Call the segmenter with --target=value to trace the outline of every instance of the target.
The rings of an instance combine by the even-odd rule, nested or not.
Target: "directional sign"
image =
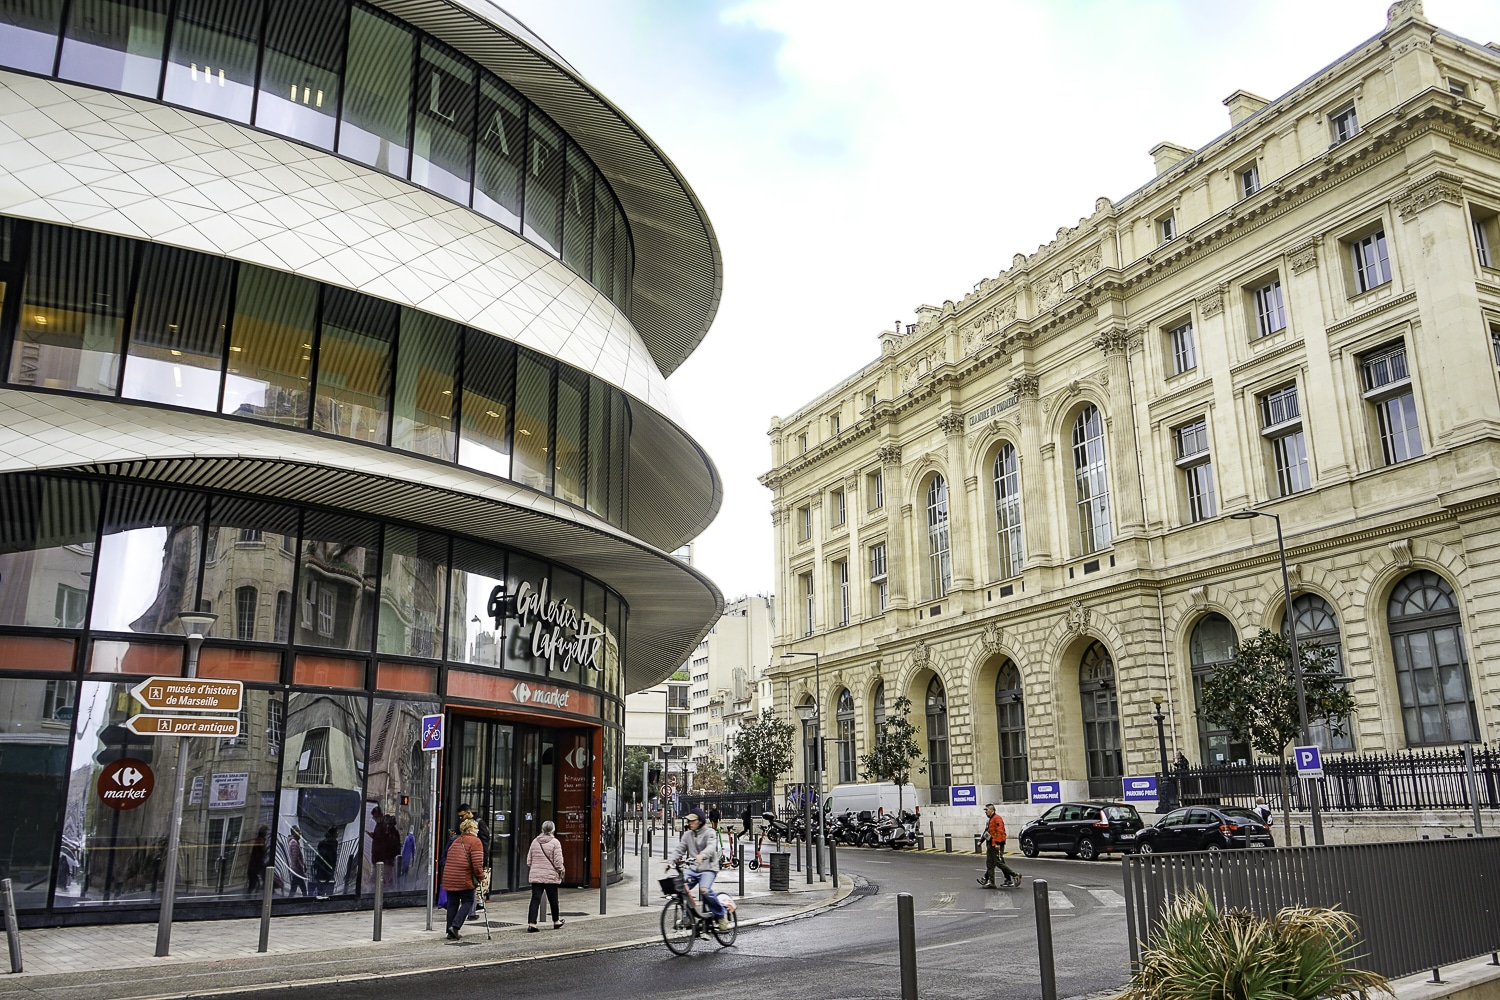
[[[423,715],[422,732],[422,751],[434,751],[443,749],[443,714]]]
[[[243,701],[243,681],[225,680],[155,676],[140,682],[130,692],[148,711],[199,712],[240,712]]]
[[[234,738],[240,735],[239,718],[235,716],[139,715],[127,719],[126,726],[139,735],[157,737],[168,736]]]
[[[1318,746],[1296,746],[1294,750],[1294,758],[1299,778],[1319,778],[1324,776],[1321,761],[1321,754]]]
[[[1056,781],[1031,781],[1029,785],[1029,799],[1032,804],[1053,804],[1061,802],[1061,794],[1060,783]]]
[[[1123,797],[1125,802],[1154,801],[1158,798],[1157,778],[1153,775],[1144,777],[1127,777],[1123,779]]]
[[[950,787],[950,806],[972,806],[977,805],[977,791],[975,785],[955,785]]]
[[[121,758],[106,765],[100,770],[96,783],[96,791],[103,804],[110,808],[122,811],[133,809],[143,804],[150,796],[154,788],[154,775],[149,765],[139,759]]]

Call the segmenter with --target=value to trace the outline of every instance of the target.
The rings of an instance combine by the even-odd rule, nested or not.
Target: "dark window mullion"
[[[230,357],[234,322],[238,292],[238,283],[241,267],[240,261],[233,261],[230,283],[230,290],[221,346],[221,365],[219,375],[220,384],[214,412],[222,414]]]
[[[304,429],[312,429],[315,423],[320,356],[323,327],[324,304],[329,286],[319,281],[317,303],[315,308],[314,327],[308,372],[308,411],[304,423]]]
[[[413,176],[415,157],[415,127],[418,110],[418,94],[421,69],[423,60],[422,49],[422,33],[414,31],[404,24],[410,44],[412,57],[408,96],[408,129],[406,139],[406,168],[402,178],[409,179]]]
[[[51,76],[56,79],[60,71],[60,64],[63,42],[66,37],[73,6],[75,0],[64,0],[59,27],[59,33],[56,41]]]
[[[256,64],[251,89],[251,107],[248,122],[253,124],[257,119],[259,93],[268,42],[268,33],[271,5],[276,0],[262,0],[263,6],[257,42]]]
[[[170,62],[170,54],[174,31],[177,8],[178,4],[177,0],[171,0],[168,6],[166,26],[163,47],[161,55],[161,66],[159,74],[158,88],[154,96],[159,101],[163,99],[165,80]]]
[[[545,463],[548,487],[546,491],[549,496],[556,496],[557,447],[556,443],[558,418],[557,407],[559,370],[559,363],[549,358],[550,377],[549,382],[549,397],[547,408],[549,427],[548,453]]]
[[[116,398],[122,397],[136,315],[136,306],[140,295],[139,288],[142,275],[146,241],[131,241],[130,251],[132,255],[129,290],[121,325],[122,332],[119,358],[120,362],[112,395]]]
[[[474,204],[477,187],[477,153],[481,132],[481,125],[479,117],[482,99],[481,82],[484,76],[484,70],[476,64],[475,69],[472,96],[473,119],[469,139],[469,156],[468,161],[469,183],[469,192],[466,204],[472,208]]]
[[[350,27],[354,3],[347,3],[345,7],[338,58],[338,68],[336,73],[338,81],[338,95],[335,108],[335,128],[332,149],[337,152],[339,145],[345,98],[347,91],[347,61]]]
[[[399,378],[399,352],[401,337],[401,314],[399,306],[396,313],[394,334],[391,339],[388,366],[389,375],[386,399],[387,408],[384,444],[388,447],[394,447],[394,425],[396,401],[396,391]]]
[[[448,459],[452,464],[457,464],[463,434],[462,415],[462,399],[464,388],[464,376],[468,342],[472,332],[466,327],[458,326],[457,343],[458,362],[454,375],[452,400],[450,406],[450,422],[453,432],[453,445]]]

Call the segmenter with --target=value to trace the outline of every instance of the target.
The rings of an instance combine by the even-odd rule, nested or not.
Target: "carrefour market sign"
[[[599,656],[605,637],[602,632],[591,631],[579,611],[566,598],[550,599],[550,579],[544,578],[536,588],[527,580],[520,584],[515,595],[515,615],[522,630],[531,629],[531,655],[546,660],[549,666],[568,673],[575,662],[600,672]],[[506,601],[503,586],[496,586],[491,592],[487,609],[495,621],[497,631],[502,630]]]

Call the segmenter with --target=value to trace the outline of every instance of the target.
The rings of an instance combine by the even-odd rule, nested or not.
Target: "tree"
[[[1289,637],[1263,628],[1257,636],[1233,647],[1233,659],[1216,667],[1203,681],[1202,708],[1205,719],[1229,730],[1234,739],[1245,741],[1257,752],[1278,757],[1284,804],[1290,806],[1286,766],[1286,747],[1301,735],[1301,728]],[[1355,702],[1337,669],[1336,651],[1315,641],[1298,643],[1308,721],[1323,721],[1332,735],[1342,735]],[[1285,840],[1290,844],[1290,809],[1283,808]]]
[[[723,763],[713,756],[708,756],[699,760],[693,780],[695,790],[706,792],[724,792],[729,790],[727,777]]]
[[[656,756],[656,748],[648,746],[627,746],[622,779],[623,789],[627,798],[638,798],[642,788],[642,769],[650,767]]]
[[[793,760],[793,743],[796,731],[793,726],[777,717],[768,707],[756,718],[742,725],[733,745],[732,769],[749,776],[761,788],[772,789],[777,775],[791,768]]]
[[[889,709],[884,723],[876,730],[872,751],[859,757],[862,776],[866,781],[894,781],[898,787],[898,810],[903,809],[904,785],[909,782],[913,765],[923,757],[923,749],[916,738],[917,730],[909,717],[912,706],[911,700],[903,695],[897,698]],[[927,773],[924,765],[916,769],[917,774]]]

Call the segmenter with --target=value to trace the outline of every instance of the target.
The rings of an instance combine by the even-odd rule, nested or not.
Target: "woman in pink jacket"
[[[555,825],[551,820],[543,822],[541,834],[533,840],[528,851],[527,860],[532,893],[528,914],[528,932],[538,932],[536,923],[541,911],[541,903],[544,892],[550,907],[554,928],[561,928],[566,922],[559,917],[558,888],[565,875],[565,865],[560,842],[554,835]]]

